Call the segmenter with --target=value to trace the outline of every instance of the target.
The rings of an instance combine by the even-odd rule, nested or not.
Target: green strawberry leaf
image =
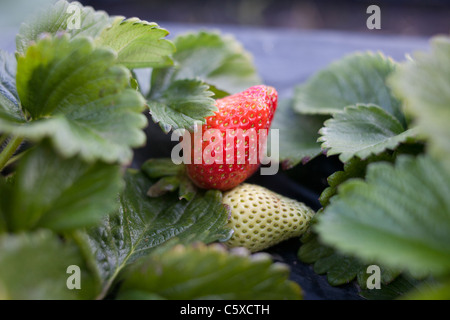
[[[367,270],[369,266],[374,265],[380,267],[381,282],[381,286],[388,286],[399,277],[403,277],[400,271],[396,269],[388,268],[374,264],[365,264],[364,267],[360,269],[357,275],[358,285],[359,283],[360,288],[364,290],[368,289],[367,286],[367,282],[373,273]]]
[[[147,196],[147,191],[154,183],[142,173],[129,170],[125,177],[126,187],[119,199],[119,209],[116,214],[106,217],[102,225],[89,231],[91,245],[96,255],[101,275],[104,280],[104,295],[108,290],[122,269],[138,258],[149,253],[158,246],[176,237],[182,243],[189,243],[195,241],[201,241],[207,243],[219,240],[226,240],[231,236],[231,232],[226,226],[228,218],[228,212],[221,202],[221,193],[217,191],[198,192],[191,201],[180,201],[175,194],[169,193],[157,198],[151,198]]]
[[[327,181],[329,185],[321,194],[319,200],[323,207],[326,207],[330,202],[331,197],[337,194],[338,187],[343,183],[348,180],[352,178],[364,178],[365,176],[367,167],[370,163],[383,161],[392,162],[396,159],[394,156],[386,153],[382,153],[382,154],[374,156],[370,156],[366,159],[362,160],[358,158],[353,158],[348,161],[344,164],[344,171],[337,171],[328,177]]]
[[[359,271],[364,265],[354,258],[344,256],[337,254],[332,248],[322,245],[318,240],[316,235],[312,234],[302,238],[303,243],[298,253],[299,259],[305,263],[314,264],[314,271],[319,274],[327,274],[327,280],[331,285],[336,286],[348,283],[355,279]]]
[[[257,300],[274,300],[301,299],[301,290],[297,284],[288,280],[289,270],[286,266],[278,263],[273,264],[269,255],[261,254],[252,255],[229,252],[218,246],[207,246],[201,245],[185,247],[180,245],[160,254],[154,254],[132,266],[126,272],[118,293],[118,299],[174,299],[178,300],[211,299],[242,300],[246,299]]]
[[[381,153],[388,149],[393,150],[401,143],[407,141],[414,140],[417,130],[415,129],[404,130],[402,124],[393,116],[381,108],[375,105],[358,105],[347,107],[340,113],[334,114],[333,118],[326,121],[324,126],[320,131],[321,136],[318,141],[322,142],[322,149],[326,149],[328,156],[339,154],[339,158],[342,162],[346,162],[355,156],[360,158],[365,159],[371,155],[376,155]]]
[[[170,192],[174,191],[178,189],[180,185],[180,181],[178,177],[176,176],[168,176],[162,178],[152,185],[147,192],[147,195],[151,197],[158,197]]]
[[[151,179],[161,178],[167,176],[174,176],[178,175],[183,166],[172,163],[174,162],[169,158],[153,158],[148,160],[141,166],[141,170]]]
[[[173,57],[177,63],[172,80],[192,79],[198,78],[217,89],[228,92],[232,94],[240,92],[254,85],[260,84],[261,80],[258,76],[251,56],[233,36],[229,35],[223,35],[217,32],[200,31],[196,33],[188,33],[177,37],[173,40],[177,49]],[[160,72],[158,70],[153,76],[158,77]]]
[[[142,96],[130,87],[130,73],[126,68],[116,65],[116,56],[111,50],[95,48],[91,40],[81,37],[70,40],[67,35],[59,37],[46,37],[29,47],[25,55],[18,57],[17,89],[21,104],[22,112],[26,114],[27,120],[13,119],[0,113],[0,125],[3,131],[33,141],[39,141],[48,136],[59,153],[67,157],[79,154],[84,160],[92,162],[98,159],[108,162],[128,163],[132,157],[132,148],[143,145],[146,138],[141,129],[147,124],[145,116],[141,114],[145,107],[145,102]]]
[[[180,180],[179,191],[178,196],[180,200],[184,199],[188,201],[190,201],[194,197],[198,190],[191,180],[187,175],[188,174],[184,174],[178,179]]]
[[[431,42],[431,52],[427,53],[418,53],[414,55],[414,59],[401,65],[393,75],[389,82],[395,91],[405,102],[406,111],[414,117],[414,121],[421,133],[429,139],[429,151],[436,158],[444,162],[447,169],[450,170],[450,127],[447,120],[450,119],[450,36],[434,37]]]
[[[301,115],[294,112],[292,108],[292,100],[281,100],[278,105],[271,127],[271,129],[279,129],[279,158],[282,165],[283,169],[289,169],[301,162],[305,163],[319,155],[322,151],[320,145],[317,141],[319,137],[319,131],[327,117],[319,115]],[[270,141],[268,144],[269,154],[272,152]]]
[[[331,247],[322,243],[316,234],[310,228],[307,233],[302,237],[302,245],[298,253],[299,259],[306,263],[314,264],[314,271],[321,274],[327,274],[327,278],[330,284],[335,286],[347,283],[353,280],[357,277],[360,288],[365,288],[367,275],[366,271],[369,264],[362,262],[354,257],[348,256],[338,252]],[[357,158],[353,158],[344,164],[344,170],[336,172],[329,176],[327,180],[329,185],[321,194],[319,200],[324,208],[330,204],[330,199],[338,193],[338,188],[346,181],[355,178],[364,178],[369,164],[376,162],[394,162],[397,154],[383,153],[379,155],[373,155],[364,160]],[[384,286],[387,285],[395,279],[400,272],[383,267],[381,269],[382,282]]]
[[[34,233],[24,233],[16,235],[0,235],[0,300],[58,300],[93,299],[97,293],[98,285],[92,275],[87,271],[87,267],[77,246],[72,242],[62,241],[50,232],[42,230]],[[71,274],[67,272],[68,266],[77,265],[80,269],[80,289],[69,290],[66,284]]]
[[[390,90],[386,83],[387,77],[395,70],[396,64],[389,58],[387,58],[380,53],[358,53],[347,56],[340,60],[333,63],[325,69],[314,75],[308,82],[301,86],[297,87],[294,98],[294,108],[298,113],[315,114],[332,114],[343,111],[345,107],[358,104],[374,104],[379,106],[392,115],[394,115],[404,126],[405,120],[401,108],[401,103],[392,95]]]
[[[173,43],[163,38],[168,35],[168,31],[159,27],[156,23],[152,23],[134,18],[124,20],[120,17],[117,17],[110,28],[105,29],[97,39],[97,44],[107,46],[111,48],[117,52],[118,56],[117,62],[131,69],[152,67],[153,68],[166,67],[172,65],[173,61],[169,57],[175,50]]]
[[[345,284],[357,279],[358,283],[361,288],[366,288],[367,277],[371,274],[367,274],[367,268],[371,263],[365,263],[354,257],[341,254],[330,247],[321,242],[316,234],[309,230],[309,233],[301,238],[303,245],[299,248],[298,256],[301,261],[309,264],[313,264],[314,271],[318,274],[326,274],[328,282],[333,286],[337,286]],[[381,281],[384,286],[393,281],[400,273],[386,268],[381,268]]]
[[[89,164],[82,161],[77,158],[65,159],[56,154],[47,143],[36,147],[26,153],[21,160],[13,180],[9,183],[0,183],[0,194],[8,196],[6,201],[1,201],[2,208],[0,211],[10,231],[16,231],[46,228],[60,232],[97,224],[105,214],[112,212],[116,209],[116,196],[122,187],[120,168],[114,165],[108,165],[100,162]]]
[[[214,99],[220,99],[225,97],[229,95],[229,93],[223,90],[221,90],[216,87],[212,85],[209,85],[209,90],[214,93]]]
[[[211,116],[217,110],[214,99],[222,98],[230,93],[238,93],[251,86],[259,84],[260,80],[256,73],[251,57],[232,36],[224,36],[219,33],[202,31],[179,36],[173,40],[177,49],[173,56],[175,63],[175,67],[165,68],[159,68],[152,71],[150,91],[148,95],[148,101],[153,121],[159,124],[165,133],[169,132],[173,129],[183,128],[192,131],[196,122],[205,123],[205,117]]]
[[[90,7],[84,7],[78,2],[71,2],[60,0],[48,8],[44,9],[32,19],[27,22],[22,24],[19,33],[16,38],[16,45],[18,54],[25,54],[29,46],[38,41],[40,36],[44,33],[55,35],[60,32],[68,32],[72,37],[77,36],[86,36],[97,37],[106,28],[112,24],[109,17],[104,11],[96,11]],[[78,17],[79,13],[80,25],[76,25],[75,21]]]
[[[381,289],[369,289],[365,288],[359,293],[363,297],[370,300],[384,300],[405,299],[418,290],[422,291],[427,291],[433,283],[425,280],[417,280],[406,274],[402,274],[389,284],[385,285],[381,285]]]
[[[17,63],[15,57],[11,54],[5,51],[0,50],[0,118],[10,118],[12,122],[13,120],[22,121],[24,120],[24,115],[23,115],[19,105],[20,105],[19,99],[16,87],[16,73]]]
[[[177,165],[169,158],[153,158],[148,160],[142,165],[141,169],[150,179],[161,178],[156,183],[151,186],[147,193],[148,196],[153,197],[158,197],[172,191],[179,190],[179,199],[185,199],[191,201],[197,192],[197,188],[190,180],[185,171],[185,167],[183,164]]]
[[[215,105],[215,100],[210,97],[214,94],[208,90],[210,88],[199,80],[178,80],[173,82],[157,97],[151,98],[148,103],[153,121],[159,124],[163,131],[167,133],[174,129],[185,129],[192,131],[196,123],[206,123],[205,118],[213,115],[217,108]]]
[[[422,156],[415,158],[408,156],[399,156],[395,166],[385,163],[370,164],[365,181],[357,180],[350,180],[340,186],[338,197],[333,198],[330,205],[326,207],[314,229],[319,235],[322,242],[343,252],[357,257],[363,260],[372,260],[389,267],[408,271],[415,275],[431,274],[436,275],[446,274],[450,269],[450,251],[448,245],[450,241],[450,199],[447,195],[450,191],[450,175],[440,164],[428,157]]]

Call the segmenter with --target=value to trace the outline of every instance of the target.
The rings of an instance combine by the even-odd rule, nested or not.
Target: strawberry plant
[[[288,268],[272,261],[269,256],[252,256],[247,252],[235,252],[204,245],[229,239],[233,231],[227,226],[229,212],[223,204],[221,191],[196,188],[186,175],[183,166],[165,165],[163,160],[152,159],[139,170],[129,168],[133,158],[133,149],[145,145],[148,140],[143,130],[148,125],[147,114],[166,132],[184,128],[192,130],[196,121],[202,123],[217,110],[215,100],[260,84],[250,56],[234,38],[215,32],[199,32],[180,36],[171,41],[167,40],[168,31],[153,23],[134,18],[114,17],[75,2],[59,1],[22,25],[16,39],[16,55],[3,51],[0,55],[0,171],[0,299],[25,299],[182,298],[186,299],[206,297],[226,298],[301,299],[300,287],[288,279]],[[150,90],[143,90],[135,74],[142,68],[151,69]],[[79,28],[69,28],[70,6],[77,6],[81,19]],[[201,281],[204,277],[217,279],[217,287]],[[156,283],[154,270],[164,271]],[[196,267],[206,263],[210,266],[201,270]],[[143,264],[148,268],[144,275],[140,270]],[[179,194],[168,192],[180,188]],[[186,279],[193,280],[186,287]]]
[[[365,298],[449,298],[450,170],[449,159],[450,37],[435,37],[431,42],[431,52],[415,54],[410,61],[398,63],[380,53],[359,52],[340,59],[295,88],[294,96],[278,100],[277,88],[265,86],[258,75],[249,52],[232,36],[210,31],[191,32],[167,39],[169,32],[153,22],[107,14],[76,2],[59,1],[22,25],[16,38],[16,53],[0,52],[0,299],[301,299],[300,285],[289,279],[289,268],[261,252],[289,238],[299,239],[298,259],[313,266],[314,272],[325,275],[333,287],[356,281]],[[270,155],[279,152],[278,162],[285,171],[315,160],[323,154],[342,162],[342,170],[333,172],[320,196],[321,209],[316,213],[304,204],[257,185],[243,182],[259,169],[268,136],[251,136],[259,130],[278,129],[279,141],[267,143]],[[134,149],[156,143],[144,130],[152,122],[165,134],[182,133],[182,164],[167,158],[149,158],[142,164],[134,161]],[[368,267],[379,267],[381,289],[370,289]],[[70,24],[72,5],[80,12],[80,24],[75,28]],[[211,135],[196,137],[198,129]]]
[[[329,186],[319,198],[323,206],[309,231],[302,239],[299,256],[302,261],[314,264],[315,272],[327,275],[330,284],[339,285],[357,279],[364,297],[382,299],[399,297],[449,299],[448,237],[450,226],[450,208],[447,195],[450,185],[447,145],[449,135],[444,124],[449,118],[449,77],[450,42],[448,37],[440,36],[431,40],[431,53],[418,53],[409,61],[400,64],[379,54],[365,53],[354,54],[334,63],[297,88],[292,107],[299,115],[300,119],[314,115],[321,115],[327,118],[319,132],[320,147],[309,151],[308,157],[315,157],[322,149],[328,156],[337,155],[344,164],[344,170],[332,174],[328,179]],[[367,290],[368,265],[377,265],[381,271],[381,290]],[[289,163],[299,162],[296,155],[284,154]]]

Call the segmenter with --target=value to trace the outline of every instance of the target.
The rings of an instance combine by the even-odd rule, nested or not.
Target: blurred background
[[[450,0],[381,0],[377,1],[369,0],[268,0],[79,0],[85,5],[90,5],[98,9],[104,10],[111,14],[124,15],[128,17],[136,16],[150,21],[165,22],[174,22],[188,24],[212,24],[246,26],[278,27],[299,30],[330,30],[339,31],[374,32],[366,28],[366,20],[368,16],[366,10],[369,5],[375,4],[381,7],[382,29],[375,31],[380,34],[394,34],[420,36],[429,36],[439,33],[448,33],[450,29]],[[0,0],[0,28],[17,26],[29,15],[52,0]]]
[[[293,29],[319,29],[370,32],[366,27],[366,10],[369,5],[376,4],[382,9],[382,29],[376,31],[382,33],[429,36],[438,33],[448,33],[450,29],[450,0],[386,0],[382,1],[358,0],[253,0],[237,0],[231,1],[219,0],[86,0],[81,2],[105,10],[112,14],[120,14],[128,16],[138,15],[144,19],[161,22],[162,21],[199,24],[226,24],[250,26],[281,27]]]

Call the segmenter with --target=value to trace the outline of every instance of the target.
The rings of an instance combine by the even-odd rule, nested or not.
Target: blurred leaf
[[[168,31],[159,27],[156,23],[152,23],[134,18],[123,20],[122,17],[117,17],[110,28],[105,29],[97,39],[96,42],[100,45],[108,46],[117,52],[118,56],[117,62],[131,69],[137,68],[158,67],[166,67],[172,65],[173,61],[169,57],[175,50],[173,43],[162,38],[168,35]]]
[[[314,271],[318,274],[326,274],[328,283],[333,286],[337,286],[349,283],[357,278],[360,287],[365,289],[367,278],[367,268],[371,263],[364,263],[356,258],[338,253],[332,248],[321,243],[316,234],[309,231],[308,235],[301,238],[303,243],[298,252],[298,256],[301,261],[306,263],[313,264]],[[381,268],[381,282],[386,285],[394,280],[400,273],[386,268]]]
[[[97,260],[104,283],[104,294],[107,291],[121,270],[126,266],[140,257],[150,253],[152,249],[174,238],[178,239],[182,243],[189,243],[195,241],[201,241],[207,243],[219,240],[227,240],[231,235],[231,231],[225,227],[228,220],[228,213],[221,201],[221,192],[212,190],[198,193],[191,201],[180,201],[176,194],[171,193],[155,198],[147,197],[147,191],[154,183],[141,172],[128,171],[125,177],[126,187],[119,200],[120,207],[117,214],[106,217],[102,225],[89,231],[92,247],[96,254]]]
[[[153,255],[127,270],[118,294],[118,299],[175,299],[179,300],[208,299],[242,300],[246,299],[257,300],[272,300],[301,299],[301,291],[297,284],[288,280],[289,271],[286,266],[277,263],[273,264],[268,254],[257,254],[252,256],[229,253],[223,249],[215,246],[205,246],[201,244],[194,247],[177,246],[161,254]]]
[[[344,171],[337,171],[328,177],[327,181],[329,185],[321,194],[319,200],[323,207],[326,207],[330,202],[331,197],[337,194],[338,187],[344,182],[352,178],[364,178],[366,173],[367,166],[373,162],[379,162],[383,161],[392,162],[395,160],[395,157],[386,153],[379,154],[381,155],[370,156],[366,159],[362,160],[358,158],[353,158],[348,161],[344,163]]]
[[[8,195],[7,200],[1,201],[3,214],[10,231],[16,231],[43,228],[48,228],[56,231],[71,230],[87,226],[91,226],[99,222],[103,216],[115,210],[116,206],[116,196],[122,187],[120,167],[101,163],[88,164],[76,158],[64,159],[57,155],[49,146],[44,144],[31,150],[22,158],[12,183],[0,185],[2,197]]]
[[[204,83],[198,80],[180,80],[172,82],[167,89],[162,92],[157,98],[149,100],[148,103],[153,121],[159,124],[165,133],[169,132],[173,129],[178,129],[183,128],[192,131],[196,122],[202,123],[206,123],[205,118],[213,115],[217,108],[215,105],[215,100],[211,98],[213,94]]]
[[[320,144],[316,141],[319,137],[318,133],[324,122],[327,118],[326,116],[304,115],[300,115],[295,113],[292,108],[292,100],[281,100],[278,105],[271,127],[271,129],[279,129],[279,149],[280,159],[283,169],[289,169],[301,162],[306,162],[316,157],[321,153],[321,149]],[[268,147],[271,148],[271,143],[268,143]]]
[[[148,160],[142,165],[141,169],[148,177],[152,179],[159,178],[167,176],[174,176],[178,175],[180,171],[184,167],[181,165],[177,165],[173,163],[172,159],[168,158],[153,158]]]
[[[0,200],[0,234],[4,233],[8,231],[7,220],[7,216],[9,212],[9,200],[11,197],[13,190],[12,192],[12,187],[8,184],[6,179],[1,175],[0,176],[0,189],[1,193]]]
[[[178,190],[179,199],[185,199],[188,201],[192,200],[198,189],[190,180],[185,171],[185,167],[183,164],[177,165],[169,158],[153,158],[148,160],[142,165],[141,170],[150,178],[161,178],[156,183],[151,186],[147,194],[152,197],[158,197],[170,191]]]
[[[97,293],[98,285],[89,273],[78,249],[72,242],[62,242],[56,235],[52,235],[49,231],[40,231],[35,233],[27,233],[15,235],[6,235],[0,236],[0,300],[8,299],[15,300],[54,300],[93,299]],[[72,265],[80,266],[80,276],[81,290],[69,290],[65,284],[71,274],[66,273],[67,268]]]
[[[306,263],[314,264],[314,271],[320,274],[327,274],[328,282],[334,286],[348,283],[357,277],[360,288],[365,288],[367,277],[369,274],[366,273],[367,267],[371,263],[364,263],[354,257],[348,256],[338,252],[331,247],[322,243],[318,238],[317,234],[310,229],[306,235],[302,237],[303,244],[300,248],[298,255],[300,260]],[[358,158],[353,158],[344,164],[344,170],[335,172],[327,179],[329,186],[321,194],[319,200],[324,208],[330,204],[330,199],[338,193],[338,188],[345,182],[351,179],[358,178],[364,178],[366,174],[366,170],[369,164],[376,162],[393,162],[395,159],[395,154],[383,153],[382,154],[369,156],[365,161]],[[380,266],[383,286],[391,282],[398,276],[399,272],[382,266]],[[317,216],[319,216],[324,211],[320,211]]]
[[[47,33],[54,35],[60,32],[66,32],[73,36],[87,36],[96,37],[107,27],[111,25],[109,16],[104,11],[96,11],[90,7],[83,7],[80,3],[75,1],[70,3],[64,0],[60,0],[53,5],[42,10],[35,16],[27,22],[22,24],[19,33],[16,38],[16,45],[18,54],[25,54],[28,47],[38,40],[43,33]],[[80,13],[80,28],[76,28],[68,29],[68,25],[74,22],[73,19],[76,18],[76,12]],[[74,10],[76,6],[80,11]]]
[[[359,270],[363,267],[363,264],[353,258],[337,254],[334,250],[328,247],[324,246],[318,241],[317,236],[313,235],[310,239],[301,246],[298,254],[300,260],[306,263],[314,263],[314,271],[319,274],[326,274],[328,282],[332,285],[336,286],[348,283],[355,279]]]
[[[220,99],[225,97],[229,95],[229,93],[225,91],[219,89],[214,86],[209,84],[209,91],[213,92],[214,94],[213,98],[216,99]]]
[[[240,92],[253,85],[260,84],[260,80],[256,73],[251,57],[242,47],[240,43],[230,36],[224,36],[219,33],[202,31],[197,33],[191,33],[177,37],[174,41],[176,47],[176,51],[173,56],[175,63],[175,67],[165,68],[160,68],[152,70],[151,87],[148,96],[148,101],[153,121],[159,124],[165,133],[173,129],[184,128],[192,132],[195,122],[205,123],[205,117],[212,116],[217,109],[213,97],[217,99],[226,96],[230,93]]]
[[[196,33],[189,33],[175,37],[174,42],[177,50],[173,57],[177,63],[175,72],[173,76],[173,80],[189,79],[194,79],[198,78],[208,84],[213,85],[216,89],[228,92],[232,94],[240,92],[254,85],[262,83],[258,75],[251,56],[233,36],[229,35],[223,35],[218,32],[213,32],[201,31]],[[160,72],[158,70],[153,76],[158,77]]]
[[[450,269],[450,252],[448,244],[450,240],[450,198],[450,176],[436,161],[424,156],[414,158],[407,156],[399,156],[395,167],[386,163],[371,164],[368,168],[365,182],[358,180],[352,180],[340,185],[339,196],[332,199],[331,203],[324,211],[314,229],[318,232],[324,243],[334,247],[345,253],[351,254],[364,260],[372,260],[397,269],[403,269],[415,274],[425,274],[429,272],[436,275],[448,273]]]
[[[296,89],[294,99],[294,109],[300,113],[311,114],[332,114],[343,111],[345,107],[358,104],[374,104],[379,106],[392,115],[393,115],[404,125],[405,121],[404,116],[401,110],[401,105],[400,101],[393,97],[389,88],[386,84],[387,77],[395,70],[396,64],[390,59],[379,53],[365,52],[367,53],[357,53],[349,55],[333,63],[323,70],[317,73],[304,84]]]
[[[405,102],[406,110],[412,115],[421,133],[429,138],[429,150],[432,155],[445,163],[447,169],[450,171],[450,127],[448,124],[450,117],[450,36],[434,37],[431,42],[431,52],[427,53],[418,53],[414,55],[414,60],[402,64],[392,77],[390,83],[395,91]]]
[[[405,295],[401,297],[402,299],[413,300],[446,300],[446,301],[450,300],[450,282],[447,278],[447,280],[435,282],[430,284],[431,283],[425,283],[421,282],[417,287],[410,291]]]
[[[361,291],[360,295],[367,299],[374,300],[392,300],[406,297],[412,292],[413,292],[422,286],[429,286],[426,281],[418,280],[415,279],[410,276],[403,274],[387,285],[381,285],[381,289],[365,289]]]
[[[198,189],[187,175],[188,174],[184,174],[179,178],[180,180],[179,193],[178,195],[180,200],[183,199],[190,201],[194,197],[198,190]]]
[[[373,270],[372,272],[368,272],[368,267],[372,265],[378,266],[380,268],[381,282],[381,286],[387,286],[389,285],[399,277],[399,276],[402,277],[401,273],[399,270],[388,268],[386,268],[382,266],[377,265],[376,263],[372,264],[368,264],[366,263],[363,268],[360,269],[357,275],[358,285],[359,283],[360,288],[364,290],[367,289],[367,281],[369,278],[373,273]]]
[[[17,63],[14,55],[0,49],[0,118],[6,118],[10,117],[12,121],[16,120],[21,121],[25,120],[19,105],[20,104],[18,95],[16,87],[16,73]],[[0,127],[0,132],[2,131]]]
[[[330,284],[334,286],[340,285],[351,282],[356,276],[358,272],[362,266],[353,258],[342,256],[337,254],[333,254],[329,256],[318,260],[314,265],[314,271],[319,274],[327,273],[327,279]]]
[[[49,137],[59,153],[67,157],[79,154],[86,161],[102,160],[106,162],[129,162],[132,157],[132,148],[142,145],[145,141],[145,136],[141,129],[147,124],[145,116],[141,114],[145,107],[145,101],[139,93],[130,88],[130,73],[126,68],[115,65],[115,54],[109,50],[95,48],[88,38],[77,38],[70,41],[66,35],[61,37],[46,37],[29,47],[25,55],[18,57],[17,88],[21,103],[22,111],[28,115],[29,122],[0,114],[0,125],[3,131],[34,141]]]
[[[180,184],[179,178],[176,176],[166,176],[168,177],[163,177],[150,187],[147,193],[148,196],[153,197],[158,197],[163,195],[167,193],[178,189]]]
[[[339,154],[339,158],[342,162],[346,162],[356,156],[364,160],[371,155],[379,154],[388,149],[393,150],[401,143],[414,137],[416,133],[415,129],[404,130],[402,125],[396,118],[379,107],[375,105],[357,105],[344,108],[343,112],[334,114],[333,118],[325,122],[325,126],[320,131],[321,136],[318,141],[322,142],[322,149],[327,149],[327,156]]]

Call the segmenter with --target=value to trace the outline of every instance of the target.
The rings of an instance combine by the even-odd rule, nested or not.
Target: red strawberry
[[[195,184],[202,188],[211,189],[228,190],[238,185],[254,173],[260,165],[259,152],[259,143],[265,146],[265,138],[258,135],[260,129],[269,129],[277,106],[277,91],[272,87],[260,85],[252,87],[240,93],[216,100],[217,112],[212,116],[206,118],[206,124],[202,126],[202,135],[208,130],[217,129],[208,132],[215,132],[214,137],[205,141],[194,141],[201,139],[201,135],[192,135],[192,147],[191,164],[186,165],[188,175]],[[206,155],[222,157],[222,161],[209,161],[203,156],[206,148]],[[196,155],[193,147],[202,145],[202,149],[198,148]],[[243,139],[242,133],[248,137]],[[240,132],[241,139],[238,138]],[[237,152],[241,150],[246,152]]]

